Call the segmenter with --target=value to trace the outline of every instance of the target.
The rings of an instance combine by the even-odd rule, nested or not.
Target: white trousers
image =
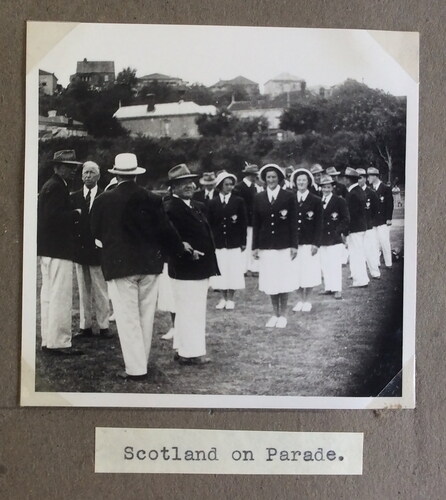
[[[110,312],[107,285],[104,278],[102,270],[100,266],[92,266],[75,263],[76,274],[79,292],[80,326],[81,329],[87,329],[92,327],[93,307],[93,297],[94,300],[96,320],[100,329],[108,329]]]
[[[364,235],[364,242],[365,256],[367,265],[369,272],[372,277],[380,277],[379,262],[379,252],[376,232],[374,227],[366,231]]]
[[[388,268],[392,266],[392,259],[390,239],[390,227],[386,224],[375,227],[378,244],[379,251],[382,251],[384,259],[385,264]]]
[[[252,272],[259,272],[259,264],[258,260],[254,259],[252,255],[252,250],[253,228],[249,226],[247,228],[247,239],[246,250],[242,254],[245,260],[245,272],[249,271]]]
[[[152,339],[154,317],[158,292],[158,275],[135,275],[127,277],[115,279],[108,281],[108,292],[112,302],[119,337],[124,360],[126,373],[130,375],[142,375],[146,374]]]
[[[324,287],[325,291],[340,292],[342,291],[342,266],[344,259],[345,251],[345,247],[342,243],[340,244],[326,246],[322,246],[319,248],[322,274],[324,282]]]
[[[349,253],[349,259],[351,275],[353,279],[353,286],[362,286],[369,283],[366,264],[364,246],[364,238],[365,232],[355,232],[357,233],[352,233],[347,236],[347,241]]]
[[[188,358],[203,356],[206,354],[206,343],[205,338],[207,293],[209,285],[209,279],[199,280],[179,280],[173,279],[173,284],[174,298],[176,310],[175,322],[174,345],[174,349],[177,349],[180,356]]]
[[[50,348],[64,348],[71,347],[72,297],[73,266],[72,262],[68,260],[49,257],[40,257],[42,278],[41,297],[41,328],[42,346]]]

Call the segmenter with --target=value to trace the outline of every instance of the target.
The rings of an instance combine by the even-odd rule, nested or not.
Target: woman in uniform
[[[288,298],[288,293],[296,289],[292,271],[292,261],[297,255],[297,215],[295,195],[281,188],[279,183],[284,180],[285,175],[282,169],[276,164],[267,164],[260,169],[259,174],[260,179],[266,183],[266,190],[256,195],[254,199],[253,216],[253,257],[259,260],[259,290],[269,294],[271,298],[274,314],[266,323],[266,327],[284,328],[287,324],[286,313]]]
[[[222,296],[215,309],[233,310],[235,306],[234,297],[235,290],[245,289],[244,273],[245,269],[244,260],[242,253],[246,249],[247,229],[247,216],[245,203],[242,198],[231,193],[237,180],[236,176],[227,172],[221,172],[216,178],[216,187],[219,191],[218,195],[208,203],[208,220],[212,230],[215,243],[218,266],[221,274],[210,278],[210,286],[217,290],[221,290]]]
[[[312,308],[311,297],[313,287],[321,284],[321,276],[320,257],[318,251],[320,244],[322,233],[322,221],[323,211],[321,199],[318,195],[312,194],[309,190],[314,184],[314,178],[310,171],[304,168],[297,168],[292,175],[292,182],[297,191],[295,195],[297,203],[297,213],[298,249],[297,257],[294,262],[294,274],[299,295],[299,299],[292,311],[310,312]]]

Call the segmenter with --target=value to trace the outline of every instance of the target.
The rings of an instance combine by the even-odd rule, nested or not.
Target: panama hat
[[[361,168],[357,168],[356,171],[359,175],[359,176],[363,177],[367,176],[365,175],[367,174],[365,169]]]
[[[380,173],[378,169],[374,167],[369,167],[367,170],[367,174],[374,175],[379,175]]]
[[[329,184],[333,184],[335,182],[331,176],[327,174],[325,174],[321,176],[321,179],[319,184],[320,186]]]
[[[307,176],[309,183],[308,187],[312,186],[315,183],[313,175],[308,169],[301,167],[296,169],[293,173],[291,177],[291,180],[294,186],[296,186],[296,180],[299,175],[304,174]]]
[[[285,179],[285,175],[281,167],[280,167],[276,164],[271,163],[264,165],[259,171],[259,176],[261,180],[266,181],[266,174],[267,170],[272,170],[276,171],[279,175],[279,181]]]
[[[137,158],[135,154],[131,153],[123,153],[116,155],[113,168],[107,171],[116,175],[125,176],[130,176],[139,175],[145,173],[146,169],[138,166]]]
[[[313,175],[318,173],[322,173],[324,171],[323,167],[319,164],[315,164],[310,167],[310,171]]]
[[[171,168],[168,172],[168,184],[172,184],[179,181],[187,179],[195,179],[200,176],[197,174],[192,174],[186,164],[180,164]]]
[[[237,182],[237,178],[234,174],[224,171],[222,172],[220,172],[216,178],[215,183],[216,187],[218,187],[226,178],[230,178],[234,180],[234,184],[235,183]]]
[[[358,172],[354,169],[350,167],[346,167],[346,168],[343,174],[340,175],[343,175],[344,177],[355,178],[359,178],[359,176]]]
[[[255,164],[250,164],[247,162],[245,162],[245,167],[242,171],[242,173],[254,175],[257,175],[259,172],[259,167]]]
[[[61,150],[54,153],[53,158],[51,162],[55,164],[65,164],[73,166],[77,166],[82,165],[82,162],[76,161],[76,155],[74,150]]]
[[[339,175],[341,174],[335,167],[331,166],[326,169],[326,174],[330,176]]]

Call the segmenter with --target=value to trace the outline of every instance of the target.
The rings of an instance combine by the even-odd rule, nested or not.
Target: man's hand
[[[256,260],[260,259],[259,258],[259,251],[260,250],[256,249],[252,251],[252,257]]]
[[[294,260],[297,256],[297,248],[290,248],[290,252],[291,260]]]
[[[387,226],[391,226],[392,224],[392,220],[387,220],[386,222]]]
[[[311,248],[311,254],[312,256],[316,255],[316,254],[318,251],[318,247],[314,245],[312,245]]]
[[[197,250],[193,250],[192,259],[195,260],[199,260],[200,258],[201,257],[205,255],[204,253]]]
[[[187,242],[183,242],[183,245],[184,251],[192,255],[194,251],[191,245]]]

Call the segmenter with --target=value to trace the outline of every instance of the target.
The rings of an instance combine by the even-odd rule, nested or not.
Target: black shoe
[[[179,360],[178,360],[180,365],[200,366],[211,363],[210,359],[202,357],[197,357],[187,358],[179,356]]]
[[[106,329],[100,329],[99,334],[99,338],[106,339],[110,339],[114,337],[114,335],[110,332],[108,328]]]
[[[86,328],[88,329],[80,329],[78,333],[74,334],[73,338],[84,338],[91,337],[93,336],[93,332],[91,328]]]
[[[71,347],[67,347],[69,348],[46,348],[46,352],[50,353],[51,354],[65,356],[69,356],[84,355],[84,351]]]
[[[116,376],[121,379],[125,380],[138,381],[142,381],[147,379],[147,374],[141,375],[130,375],[128,374],[124,371],[119,371],[121,372],[117,372]]]

